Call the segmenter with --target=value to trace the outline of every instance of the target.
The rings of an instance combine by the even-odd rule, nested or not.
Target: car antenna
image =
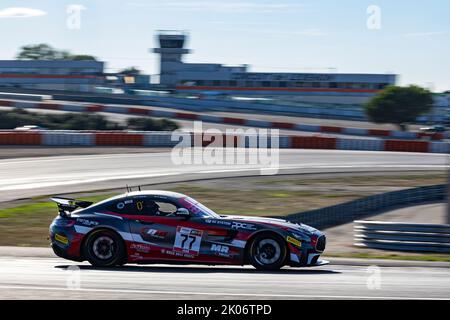
[[[140,192],[141,190],[141,186],[139,184],[138,189]]]
[[[129,189],[128,185],[126,185],[126,189],[127,193],[130,192]]]

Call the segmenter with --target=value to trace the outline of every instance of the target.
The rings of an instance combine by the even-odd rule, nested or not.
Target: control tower
[[[184,31],[158,30],[156,37],[159,44],[159,48],[154,48],[152,52],[160,54],[160,84],[170,88],[176,87],[177,82],[177,73],[183,69],[182,55],[190,53],[190,49],[183,49],[188,34]]]

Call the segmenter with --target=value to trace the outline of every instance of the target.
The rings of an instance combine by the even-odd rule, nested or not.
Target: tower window
[[[174,40],[160,39],[160,47],[163,48],[183,48],[184,40]]]

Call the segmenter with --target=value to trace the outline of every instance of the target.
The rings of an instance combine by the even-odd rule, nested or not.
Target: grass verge
[[[400,188],[441,183],[445,183],[445,173],[432,174],[425,175],[409,174],[390,176],[346,176],[341,179],[335,177],[315,179],[305,179],[301,176],[294,176],[289,179],[269,178],[259,178],[223,179],[203,181],[188,183],[180,183],[152,186],[152,189],[164,189],[183,193],[189,195],[220,214],[270,216],[280,216],[333,205],[366,196],[391,190],[392,186],[400,185]],[[47,197],[39,197],[25,203],[15,204],[8,208],[0,209],[0,246],[47,246],[48,227],[57,214],[56,204],[49,201]],[[113,191],[106,191],[102,193],[84,193],[81,197],[73,193],[69,196],[95,202],[105,199],[118,193]],[[361,184],[367,187],[362,188]]]

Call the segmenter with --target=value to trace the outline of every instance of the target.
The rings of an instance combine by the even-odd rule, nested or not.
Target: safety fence
[[[336,205],[318,209],[294,214],[284,217],[290,221],[303,223],[320,229],[332,227],[362,219],[374,214],[399,207],[415,205],[430,202],[443,200],[445,197],[446,185],[435,185],[395,191],[389,192],[366,197],[348,202]]]
[[[190,112],[178,112],[166,110],[154,109],[148,107],[132,106],[134,107],[116,105],[76,103],[44,102],[5,100],[0,100],[0,107],[10,107],[28,109],[57,110],[71,112],[99,112],[169,118],[174,119],[197,121],[255,127],[302,131],[327,134],[337,134],[353,136],[361,136],[398,139],[414,139],[441,140],[445,138],[450,138],[450,132],[440,133],[414,132],[409,132],[390,130],[355,128],[340,127],[338,126],[327,126],[288,122],[275,122],[257,119],[252,119],[233,117],[226,117]]]
[[[350,150],[381,151],[418,152],[427,153],[450,153],[450,143],[444,142],[400,140],[340,138],[307,136],[296,136],[288,135],[274,136],[259,134],[226,134],[216,135],[187,132],[147,131],[83,131],[55,130],[25,131],[3,130],[0,134],[0,145],[41,146],[130,146],[153,147],[173,147],[177,145],[187,147],[194,146],[234,147],[249,148],[253,147],[262,148],[268,147],[279,148],[310,149]]]
[[[450,225],[446,224],[422,224],[394,222],[366,221],[354,221],[354,246],[376,249],[418,252],[427,252],[450,253]]]

